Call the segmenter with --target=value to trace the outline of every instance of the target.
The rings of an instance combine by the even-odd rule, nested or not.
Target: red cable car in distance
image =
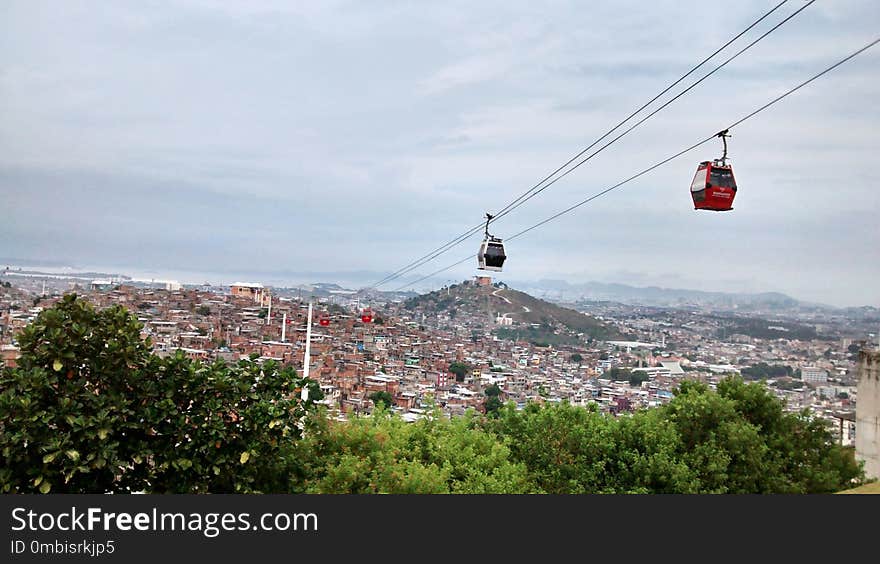
[[[372,323],[373,319],[373,314],[371,308],[365,308],[361,313],[361,321],[365,323]]]
[[[690,188],[695,210],[728,211],[733,209],[732,205],[737,191],[737,187],[733,172],[732,166],[727,164],[727,143],[726,138],[730,136],[727,129],[716,135],[722,138],[724,145],[724,152],[721,158],[713,161],[705,161],[700,163]]]
[[[319,321],[318,321],[320,326],[325,327],[330,325],[330,318],[328,314],[324,313],[319,316]]]

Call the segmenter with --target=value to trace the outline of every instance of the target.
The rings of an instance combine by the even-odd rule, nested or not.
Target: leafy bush
[[[0,379],[0,411],[5,415],[0,426],[0,490],[9,493],[39,492],[90,493],[147,491],[175,493],[273,491],[285,487],[279,473],[285,449],[301,435],[300,422],[321,394],[317,385],[270,361],[259,365],[253,358],[234,365],[193,361],[180,354],[164,359],[151,354],[149,341],[140,339],[141,326],[133,315],[117,305],[99,312],[75,295],[67,295],[54,307],[44,311],[19,336],[22,354],[17,368],[4,370]],[[310,387],[310,399],[303,403],[296,392],[305,385]]]

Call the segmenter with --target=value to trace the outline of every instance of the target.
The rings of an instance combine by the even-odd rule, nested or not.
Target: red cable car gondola
[[[372,323],[373,319],[373,316],[371,308],[367,308],[361,311],[361,321],[365,323]]]
[[[328,314],[324,313],[319,316],[319,325],[325,327],[330,325],[330,318]]]
[[[728,211],[733,209],[732,205],[737,191],[737,187],[733,173],[732,166],[726,164],[727,156],[727,144],[728,130],[724,130],[716,135],[722,138],[724,145],[724,152],[721,158],[713,161],[705,161],[700,163],[690,188],[695,210]]]

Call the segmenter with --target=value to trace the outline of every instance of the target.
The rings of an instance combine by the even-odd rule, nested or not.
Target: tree
[[[381,407],[379,406],[384,405],[386,409],[393,406],[393,399],[390,393],[386,391],[378,391],[368,395],[369,399],[373,402],[376,407]]]
[[[140,340],[138,323],[118,306],[98,312],[74,296],[65,296],[55,307],[43,311],[19,336],[21,355],[17,368],[4,371],[0,380],[0,410],[4,415],[3,431],[0,435],[3,464],[0,474],[0,487],[5,492],[94,492],[136,490],[145,488],[148,473],[142,456],[147,430],[135,421],[129,394],[141,385],[141,371],[149,361],[148,343]]]
[[[532,493],[537,490],[529,480],[525,466],[512,461],[509,449],[492,433],[480,428],[476,415],[473,411],[451,420],[440,416],[439,411],[433,410],[414,423],[405,423],[399,415],[376,409],[369,417],[356,417],[344,423],[338,423],[322,417],[312,419],[306,438],[296,443],[293,458],[300,463],[296,482],[304,484],[304,493]]]
[[[503,405],[503,403],[498,396],[492,396],[487,398],[483,405],[486,414],[492,417],[497,417],[499,411]]]
[[[202,316],[209,316],[211,313],[211,308],[207,305],[199,305],[195,310],[196,313]]]
[[[576,363],[580,363],[583,361],[583,357],[579,353],[575,353],[571,355],[570,359],[571,361]]]
[[[827,425],[807,412],[791,413],[761,382],[747,383],[739,377],[723,378],[714,390],[699,382],[684,381],[667,405],[618,417],[563,403],[501,405],[502,391],[496,384],[485,389],[485,417],[474,412],[449,420],[433,409],[412,424],[384,409],[340,423],[315,412],[321,393],[317,384],[272,361],[259,362],[256,355],[234,364],[193,362],[181,353],[163,359],[152,354],[135,316],[117,306],[98,311],[75,296],[67,296],[41,313],[19,336],[22,353],[18,366],[0,371],[0,492],[121,493],[222,493],[245,492],[302,493],[825,493],[848,488],[865,477],[851,450],[836,444]],[[393,399],[384,391],[369,396],[378,406]],[[309,401],[300,401],[302,387],[309,387]]]
[[[0,437],[0,491],[11,493],[40,492],[82,493],[135,492],[171,493],[288,491],[287,451],[301,434],[301,421],[321,395],[318,385],[273,362],[258,363],[255,356],[231,366],[219,361],[210,365],[190,360],[181,353],[164,359],[151,354],[149,341],[140,339],[141,324],[119,305],[99,311],[74,295],[67,295],[53,307],[43,311],[20,335],[22,355],[17,368],[4,370],[0,379],[0,410],[4,415]],[[309,401],[301,402],[298,390],[308,385]]]
[[[176,392],[170,395],[167,383],[147,392],[155,398],[154,405],[144,409],[145,419],[152,422],[156,433],[162,440],[152,441],[147,445],[155,461],[156,476],[150,491],[175,493],[194,492],[232,493],[237,492],[278,492],[287,490],[288,461],[286,454],[301,435],[301,421],[322,394],[315,382],[300,378],[292,368],[283,367],[274,361],[256,362],[256,355],[231,366],[221,362],[205,366],[179,354],[162,362]],[[304,386],[309,388],[308,402],[300,401],[300,390]]]
[[[604,459],[611,448],[606,430],[614,423],[600,414],[566,404],[543,407],[532,402],[522,410],[517,410],[511,402],[500,410],[494,429],[510,448],[513,460],[525,464],[538,487],[544,492],[554,494],[581,493],[597,493],[601,491],[606,474]]]
[[[643,382],[648,380],[649,378],[646,372],[642,371],[634,371],[630,373],[629,381],[630,385],[635,387],[640,386]]]
[[[467,364],[459,361],[455,361],[450,364],[448,370],[454,374],[457,382],[463,382],[466,374],[470,372],[472,368]]]
[[[497,384],[492,384],[483,391],[487,398],[483,405],[486,414],[497,418],[498,411],[504,405],[500,398],[502,391]]]
[[[676,425],[682,441],[680,454],[699,475],[701,493],[830,493],[850,486],[851,481],[863,477],[862,471],[847,451],[835,443],[825,424],[805,411],[797,414],[784,412],[782,403],[759,382],[747,384],[740,377],[730,377],[719,382],[715,393],[704,384],[695,382],[683,382],[672,402],[662,408],[663,412]]]
[[[623,381],[632,380],[633,374],[629,369],[619,368],[615,367],[610,369],[603,374],[603,377],[606,378],[617,381]]]
[[[742,376],[747,379],[753,380],[757,380],[790,376],[795,373],[789,365],[769,365],[763,362],[760,362],[752,366],[741,369]]]
[[[698,382],[683,381],[671,403],[660,408],[638,411],[628,417],[608,418],[592,410],[566,404],[548,405],[529,404],[520,411],[510,403],[499,410],[499,417],[487,423],[511,449],[512,460],[525,464],[540,490],[552,493],[824,493],[848,488],[864,476],[849,451],[835,444],[822,421],[784,412],[781,402],[761,384],[748,384],[733,376],[719,383],[717,392]]]

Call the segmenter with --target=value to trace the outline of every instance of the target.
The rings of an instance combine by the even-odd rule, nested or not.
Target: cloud
[[[0,189],[8,218],[0,226],[0,255],[148,265],[152,268],[189,266],[263,268],[269,263],[314,271],[346,268],[394,271],[480,222],[485,212],[500,209],[574,155],[770,7],[765,2],[548,2],[454,2],[415,6],[398,2],[209,2],[190,0],[155,4],[50,4],[8,2],[0,29]],[[876,47],[735,129],[730,150],[741,188],[733,213],[720,216],[693,212],[687,188],[698,161],[719,156],[720,145],[713,142],[511,243],[510,275],[544,278],[580,272],[610,280],[626,271],[663,281],[673,275],[702,285],[745,283],[816,297],[825,302],[855,300],[880,305],[880,290],[864,281],[880,278],[875,220],[879,207],[871,155],[879,114]],[[873,38],[880,5],[864,0],[816,4],[672,105],[497,224],[498,234],[511,235],[629,176],[728,125]],[[425,274],[474,252],[476,241],[469,241],[421,269]],[[469,277],[474,267],[468,262],[449,274]],[[799,5],[784,6],[773,23]]]

